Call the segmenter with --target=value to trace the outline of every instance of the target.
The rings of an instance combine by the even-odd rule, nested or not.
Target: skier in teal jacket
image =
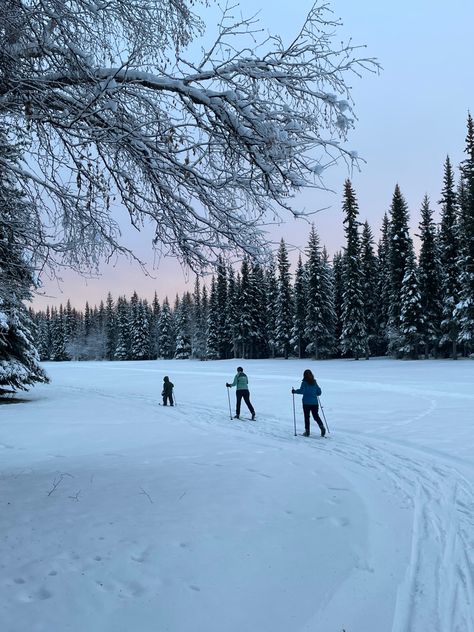
[[[302,394],[303,396],[302,400],[305,425],[305,431],[302,436],[310,436],[310,413],[320,428],[322,438],[326,435],[326,430],[318,412],[319,408],[319,404],[318,397],[322,392],[311,370],[308,369],[304,371],[303,380],[299,389],[292,389],[292,394]]]
[[[255,411],[250,401],[250,396],[248,386],[248,380],[247,376],[244,372],[242,367],[238,367],[237,372],[232,383],[226,383],[226,387],[229,388],[236,386],[236,414],[234,418],[240,419],[241,400],[243,398],[251,414],[251,419],[255,421]]]

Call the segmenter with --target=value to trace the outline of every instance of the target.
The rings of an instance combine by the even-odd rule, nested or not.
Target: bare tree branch
[[[150,222],[154,228],[154,243],[162,252],[176,255],[193,268],[202,267],[220,251],[237,249],[258,256],[267,242],[260,226],[283,211],[301,215],[292,205],[293,196],[304,187],[324,188],[322,173],[340,158],[357,165],[358,157],[346,147],[347,133],[355,123],[347,77],[379,69],[375,60],[360,56],[359,46],[334,43],[339,22],[333,21],[326,5],[315,4],[296,38],[287,47],[279,37],[263,36],[255,18],[232,18],[233,7],[225,9],[216,39],[202,54],[201,60],[185,59],[185,51],[192,38],[203,34],[203,23],[182,0],[4,0],[0,12],[0,117],[15,124],[25,148],[25,162],[16,174],[37,204],[43,257],[55,265],[60,261],[93,269],[101,259],[119,251],[134,256],[122,243],[116,209],[126,207],[131,224],[139,230]]]

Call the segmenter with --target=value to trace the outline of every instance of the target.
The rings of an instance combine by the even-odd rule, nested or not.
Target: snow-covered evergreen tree
[[[407,204],[397,183],[393,196],[390,211],[388,262],[389,274],[389,325],[389,349],[391,353],[397,354],[400,322],[401,295],[407,263],[413,252],[413,246],[408,227],[409,216]]]
[[[205,284],[202,289],[201,298],[202,327],[203,341],[203,355],[201,356],[201,360],[207,358],[207,346],[208,332],[209,306],[209,301],[208,290]]]
[[[425,329],[424,316],[422,311],[421,296],[420,294],[414,253],[412,250],[408,255],[405,264],[405,271],[400,296],[400,314],[397,340],[392,340],[392,347],[397,356],[412,359],[417,359],[419,355],[420,346],[423,340],[423,333]]]
[[[148,304],[139,299],[135,291],[130,302],[131,309],[130,318],[130,349],[131,359],[136,360],[144,360],[150,358],[150,343],[148,313]]]
[[[324,335],[320,339],[320,350],[324,357],[329,357],[335,354],[337,347],[335,336],[335,332],[336,316],[334,306],[334,278],[329,256],[326,247],[324,245],[321,253],[321,269],[322,273],[321,280],[323,295],[326,298],[322,305],[322,316],[323,320],[326,324]]]
[[[253,261],[251,267],[251,277],[253,288],[253,307],[252,311],[253,333],[253,350],[252,357],[261,358],[268,357],[269,350],[268,347],[267,317],[268,307],[264,272],[261,266],[257,261]]]
[[[330,277],[330,269],[328,263],[323,261],[319,237],[313,224],[312,225],[306,250],[307,258],[307,311],[305,335],[308,341],[306,352],[316,359],[327,357],[334,352],[334,330],[335,320],[333,288]]]
[[[130,308],[126,298],[124,296],[117,298],[116,311],[117,341],[115,351],[115,359],[120,360],[127,360],[131,358]]]
[[[460,293],[459,300],[455,308],[454,315],[458,328],[458,342],[463,345],[465,354],[474,353],[474,122],[472,117],[469,113],[467,123],[466,150],[467,157],[461,164],[462,187],[460,197],[460,208],[459,229],[460,245],[458,261],[460,286]]]
[[[364,221],[361,237],[361,261],[362,283],[362,293],[364,301],[364,318],[367,340],[367,346],[369,355],[376,355],[378,351],[378,335],[380,315],[380,298],[378,294],[379,272],[378,261],[374,251],[374,241],[372,231],[367,221]]]
[[[388,352],[389,336],[390,292],[390,241],[389,237],[390,229],[390,222],[386,212],[383,217],[381,229],[381,236],[379,241],[377,250],[378,268],[377,293],[379,301],[379,317],[378,321],[376,351],[377,355],[384,355]]]
[[[305,337],[306,314],[306,275],[300,254],[298,259],[293,289],[293,323],[291,333],[291,345],[293,350],[299,358],[305,357],[305,350],[307,345],[307,341]]]
[[[192,300],[190,323],[192,357],[200,359],[204,359],[206,354],[206,339],[207,335],[206,328],[206,322],[204,318],[200,281],[199,276],[196,276]]]
[[[290,353],[293,318],[293,307],[291,281],[290,266],[286,245],[282,237],[277,254],[277,287],[276,310],[276,343],[279,354],[287,359]]]
[[[216,284],[215,279],[213,275],[211,282],[207,327],[206,359],[214,360],[219,358],[219,341],[218,337],[219,325],[218,302]]]
[[[244,358],[250,358],[253,354],[254,328],[253,315],[254,298],[253,291],[253,287],[250,264],[248,257],[244,257],[241,266],[240,273],[239,296],[239,322],[238,341],[240,352],[240,356]]]
[[[454,316],[454,310],[459,300],[460,291],[459,280],[458,257],[460,249],[459,244],[458,212],[453,169],[448,155],[445,162],[442,195],[440,200],[441,208],[441,223],[439,233],[439,248],[440,260],[442,263],[441,272],[442,319],[441,326],[442,334],[440,342],[441,348],[445,350],[446,355],[451,355],[452,359],[457,359],[457,343],[458,329],[456,320]]]
[[[334,321],[334,330],[335,342],[334,351],[337,356],[341,355],[340,343],[342,332],[342,319],[343,297],[343,254],[339,251],[334,254],[332,265],[333,291],[334,301],[334,312],[335,316]]]
[[[192,354],[190,327],[192,302],[189,292],[188,292],[183,295],[175,312],[175,326],[176,344],[174,357],[177,359],[188,359]]]
[[[276,267],[273,255],[271,255],[265,270],[265,285],[267,297],[267,320],[268,342],[270,357],[275,357],[277,353],[276,330],[276,316],[277,304],[278,288],[276,274]]]
[[[228,274],[228,286],[227,297],[226,316],[228,325],[232,351],[233,351],[233,357],[237,357],[238,351],[238,340],[240,311],[239,300],[239,288],[237,284],[233,267],[229,265]]]
[[[48,305],[46,312],[40,314],[40,316],[37,328],[36,347],[41,361],[50,360],[51,350],[51,330],[50,309]]]
[[[30,222],[31,210],[21,188],[19,179],[14,176],[14,170],[18,165],[20,158],[19,152],[11,143],[2,122],[0,122],[0,390],[26,390],[36,382],[47,382],[48,378],[39,364],[39,357],[34,344],[34,324],[22,302],[31,298],[31,292],[34,285],[34,270],[27,249],[28,244],[25,240],[30,233],[31,227]]]
[[[106,299],[105,316],[105,322],[104,326],[105,330],[105,357],[109,360],[114,360],[117,342],[116,319],[114,301],[110,292],[109,292]]]
[[[159,343],[160,357],[166,359],[170,359],[174,357],[175,347],[175,336],[174,321],[169,302],[168,297],[165,297],[161,309],[159,327]]]
[[[419,226],[421,243],[418,268],[418,276],[419,290],[423,320],[423,329],[422,333],[425,357],[436,355],[441,337],[442,302],[441,297],[441,282],[442,278],[438,247],[437,234],[429,199],[425,194],[421,209],[421,219]]]
[[[221,256],[218,261],[216,277],[217,308],[218,328],[217,334],[219,349],[219,359],[225,359],[230,358],[233,354],[231,332],[231,328],[228,319],[228,302],[227,273],[226,266]]]
[[[357,360],[361,357],[367,356],[368,351],[363,293],[363,283],[360,246],[358,230],[358,204],[351,182],[346,179],[344,187],[344,196],[343,207],[346,244],[343,260],[343,289],[341,351],[343,355],[348,354]]]
[[[51,354],[51,360],[56,361],[62,361],[69,360],[71,355],[67,352],[64,322],[64,312],[63,305],[60,303],[59,310],[55,310],[54,315],[52,315],[51,338],[52,345]]]

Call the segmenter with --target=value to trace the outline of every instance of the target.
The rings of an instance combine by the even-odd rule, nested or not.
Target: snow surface
[[[366,361],[190,361],[45,363],[53,384],[38,386],[16,402],[0,406],[0,631],[11,632],[474,632],[474,462],[474,361],[400,361],[373,359]],[[322,440],[315,425],[312,437],[294,436],[291,386],[298,386],[304,368],[312,367],[323,390],[322,402],[331,434]],[[225,382],[231,380],[239,363],[247,374],[258,421],[230,421]],[[159,405],[163,375],[174,381],[177,406],[169,409]],[[303,432],[300,396],[295,396],[298,432]]]

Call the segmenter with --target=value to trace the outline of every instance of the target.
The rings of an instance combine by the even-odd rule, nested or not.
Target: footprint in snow
[[[339,527],[345,527],[349,525],[350,523],[349,519],[345,517],[339,518],[331,517],[330,521],[334,526]]]

